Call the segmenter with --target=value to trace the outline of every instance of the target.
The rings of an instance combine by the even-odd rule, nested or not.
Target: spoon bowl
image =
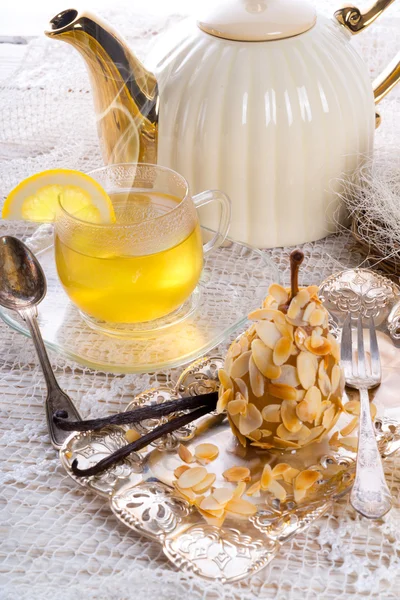
[[[10,236],[2,236],[0,239],[0,304],[6,308],[19,311],[33,307],[42,301],[46,293],[46,280],[42,269],[38,261],[31,251],[17,238]]]
[[[0,240],[0,304],[6,308],[17,311],[27,324],[42,368],[47,388],[47,396],[45,405],[48,428],[51,441],[55,448],[60,449],[69,433],[57,427],[52,416],[57,413],[67,414],[70,420],[79,421],[81,417],[69,396],[62,391],[58,384],[51,366],[41,334],[37,319],[37,309],[36,305],[42,301],[46,293],[47,287],[45,276],[41,267],[33,253],[19,240],[11,236],[2,236]]]

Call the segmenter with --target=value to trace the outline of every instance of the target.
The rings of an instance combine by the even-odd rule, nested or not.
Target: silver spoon
[[[59,429],[53,421],[53,416],[56,411],[67,411],[69,420],[82,420],[71,399],[62,391],[57,382],[50,364],[37,321],[37,306],[45,296],[47,287],[44,273],[38,261],[31,251],[19,239],[9,236],[2,236],[0,240],[0,304],[7,309],[15,310],[26,322],[31,334],[43,372],[47,387],[46,414],[49,433],[52,444],[56,448],[60,448],[70,433]]]

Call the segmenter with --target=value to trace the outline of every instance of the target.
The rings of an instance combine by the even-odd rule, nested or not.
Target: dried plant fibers
[[[382,268],[385,262],[388,267],[400,269],[400,147],[389,147],[378,152],[372,157],[366,157],[361,167],[351,179],[343,179],[343,187],[340,196],[351,215],[353,235],[368,251],[373,266],[379,263]]]

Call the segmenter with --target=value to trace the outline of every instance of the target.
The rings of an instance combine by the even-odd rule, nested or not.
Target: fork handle
[[[376,439],[370,411],[369,398],[368,389],[359,389],[360,397],[360,411],[359,434],[358,450],[356,468],[356,476],[350,497],[350,501],[354,509],[367,518],[376,519],[381,517],[387,513],[392,507],[392,498],[385,479],[382,462]]]

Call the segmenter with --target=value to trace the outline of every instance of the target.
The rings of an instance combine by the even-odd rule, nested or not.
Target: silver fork
[[[352,321],[350,313],[344,322],[341,343],[341,363],[344,370],[346,385],[359,390],[360,400],[359,436],[356,469],[356,475],[350,497],[351,504],[355,510],[367,518],[376,519],[386,514],[392,508],[392,498],[385,479],[381,457],[378,448],[370,411],[368,390],[378,386],[381,381],[381,368],[379,351],[373,318],[369,320],[370,350],[371,363],[369,369],[366,363],[363,334],[362,318],[360,314],[357,321],[357,357],[353,356],[352,339]]]

